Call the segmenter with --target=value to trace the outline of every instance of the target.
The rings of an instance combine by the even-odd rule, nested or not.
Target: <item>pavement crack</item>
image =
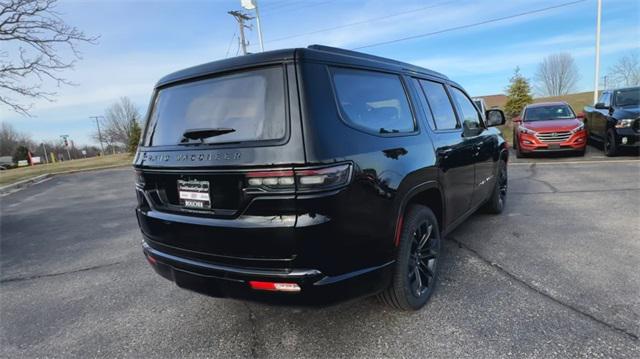
[[[247,310],[249,317],[249,321],[251,325],[251,342],[250,347],[251,357],[254,358],[258,357],[259,341],[258,333],[257,328],[257,322],[256,317],[253,311],[248,303],[244,302],[243,303]]]
[[[0,279],[0,284],[5,283],[11,282],[15,282],[39,279],[53,277],[82,272],[114,266],[125,262],[124,260],[116,262],[94,266],[72,270],[61,272],[45,274],[40,274],[28,276],[20,277],[16,277]]]
[[[523,279],[512,273],[507,270],[499,264],[488,259],[483,256],[476,250],[470,247],[452,236],[447,236],[446,239],[451,241],[458,245],[459,248],[463,248],[470,252],[479,259],[485,263],[495,268],[500,272],[523,286],[576,313],[602,325],[612,330],[620,333],[638,342],[639,338],[638,335],[627,330],[627,329],[618,327],[599,318],[569,303],[567,303],[555,297],[541,289],[527,282]]]
[[[550,189],[552,193],[558,193],[559,191],[557,188],[548,182],[535,177],[539,174],[537,172],[537,168],[536,163],[533,163],[529,166],[530,174],[526,179],[529,179],[536,182],[540,183],[544,185]]]

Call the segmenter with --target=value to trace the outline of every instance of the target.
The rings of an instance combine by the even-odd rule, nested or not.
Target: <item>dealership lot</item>
[[[447,238],[440,285],[430,303],[417,313],[394,312],[371,298],[321,309],[277,307],[206,297],[184,291],[153,273],[141,254],[139,232],[134,215],[133,173],[128,169],[89,172],[58,177],[1,198],[0,357],[34,357],[39,356],[234,357],[249,356],[282,357],[392,356],[417,357],[424,355],[466,357],[529,356],[593,356],[640,357],[640,312],[640,222],[640,161],[635,157],[604,158],[602,152],[590,147],[586,157],[530,158],[514,160],[509,167],[510,187],[507,209],[500,217],[477,213]]]

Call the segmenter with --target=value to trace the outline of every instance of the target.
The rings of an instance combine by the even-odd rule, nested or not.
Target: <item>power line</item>
[[[261,4],[264,10],[272,11],[273,10],[288,7],[292,5],[296,5],[300,3],[300,0],[296,0],[298,1],[280,1],[278,2]]]
[[[230,41],[229,42],[225,56],[225,58],[227,58],[229,54],[230,48],[231,50],[231,46],[233,43],[233,41],[236,35],[235,31],[234,34],[232,36]]]
[[[295,11],[306,8],[313,7],[326,4],[329,3],[337,1],[335,0],[330,0],[321,2],[313,3],[307,3],[297,7],[286,8],[282,10],[280,8],[276,9],[272,9],[271,11],[265,11],[266,14],[280,13],[285,12]]]
[[[290,3],[290,0],[277,0],[275,1],[271,1],[267,2],[263,1],[260,2],[260,6],[265,9],[267,8],[271,8],[277,5],[284,3]]]
[[[478,26],[486,24],[524,16],[559,8],[568,6],[587,1],[588,0],[577,0],[552,6],[524,12],[512,15],[495,18],[478,22],[444,29],[427,33],[409,36],[397,39],[374,43],[353,48],[350,50],[356,50],[384,45],[420,38],[431,36],[447,32],[459,30]]]
[[[293,38],[325,32],[344,28],[363,24],[367,23],[399,16],[421,11],[455,2],[456,1],[445,1],[440,3],[414,9],[378,17],[371,18],[360,21],[355,22],[327,28],[315,30],[310,32],[287,36],[268,41],[266,42],[269,43],[276,42]]]

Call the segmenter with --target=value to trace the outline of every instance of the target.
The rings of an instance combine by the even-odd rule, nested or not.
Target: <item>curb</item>
[[[52,176],[49,172],[41,175],[34,177],[26,179],[4,186],[0,187],[0,195],[8,194],[9,193],[14,192],[20,189],[25,188],[33,184],[38,183]]]
[[[100,167],[94,167],[82,169],[70,170],[61,172],[51,173],[47,173],[30,178],[25,179],[17,182],[0,187],[0,196],[3,196],[31,186],[32,185],[42,182],[55,176],[70,174],[81,172],[87,172],[99,170],[130,167],[128,163],[127,165],[115,165]]]

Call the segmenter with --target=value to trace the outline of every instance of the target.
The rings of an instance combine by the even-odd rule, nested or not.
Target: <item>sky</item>
[[[574,56],[580,75],[576,92],[593,90],[596,11],[596,0],[502,1],[491,0],[429,1],[407,0],[400,1],[382,0],[260,0],[259,5],[266,50],[322,44],[352,49],[407,62],[441,72],[458,82],[473,96],[503,93],[517,65],[524,76],[533,79],[537,65],[547,55],[564,51]],[[31,117],[25,117],[0,106],[0,120],[11,123],[16,129],[32,136],[34,140],[59,140],[59,135],[66,134],[78,145],[96,144],[91,135],[95,132],[95,121],[88,116],[103,115],[107,107],[123,96],[131,98],[142,114],[146,113],[154,83],[165,74],[187,67],[238,55],[237,24],[227,11],[241,9],[239,0],[60,0],[57,9],[67,23],[84,31],[87,35],[100,37],[96,45],[84,44],[80,46],[83,58],[63,76],[77,85],[57,87],[55,83],[45,83],[43,89],[58,92],[54,102],[35,101]],[[622,56],[640,48],[640,0],[603,0],[601,43],[601,76]],[[250,52],[260,52],[255,25],[248,34]],[[572,4],[543,11],[538,10],[568,3]]]

